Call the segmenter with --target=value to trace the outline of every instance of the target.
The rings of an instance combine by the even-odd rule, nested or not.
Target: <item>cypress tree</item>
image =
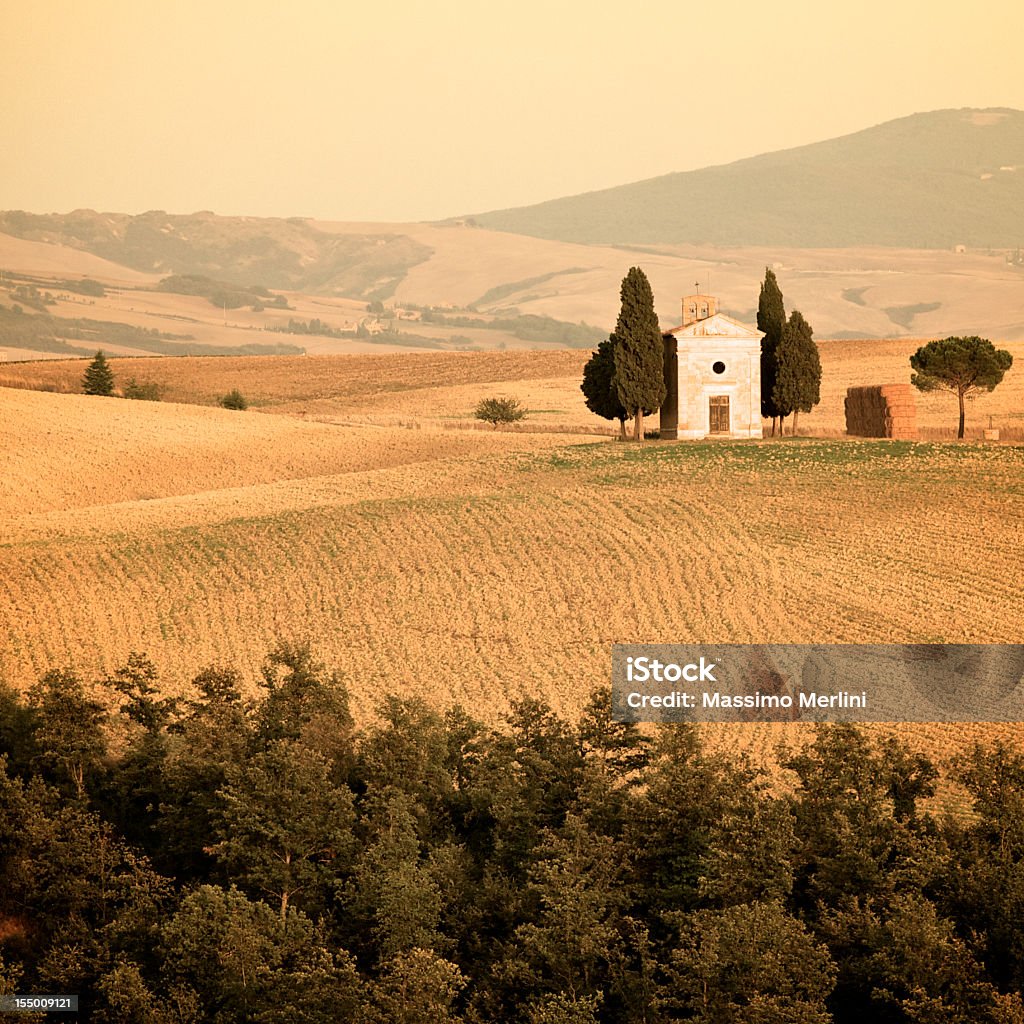
[[[774,437],[777,420],[781,414],[774,401],[774,394],[777,371],[777,351],[786,321],[783,297],[774,273],[770,268],[766,267],[765,278],[760,290],[757,319],[757,329],[765,333],[761,343],[761,416],[772,418],[772,433]]]
[[[772,395],[773,404],[782,418],[792,412],[794,416],[792,434],[796,431],[799,411],[808,412],[820,401],[821,364],[817,346],[813,339],[813,330],[798,310],[794,310],[783,330],[781,339],[775,353],[776,377]]]
[[[113,392],[114,377],[101,349],[97,354],[84,373],[82,383],[84,393],[88,395],[105,396],[111,396]]]
[[[585,403],[588,409],[602,418],[619,421],[621,435],[625,438],[625,423],[627,412],[619,400],[615,384],[614,335],[599,343],[598,348],[584,367],[581,389],[585,397]]]
[[[653,294],[648,278],[639,267],[632,267],[623,280],[620,293],[621,308],[613,338],[616,394],[626,413],[634,419],[634,439],[643,441],[643,416],[660,408],[665,396],[663,341],[654,307]]]

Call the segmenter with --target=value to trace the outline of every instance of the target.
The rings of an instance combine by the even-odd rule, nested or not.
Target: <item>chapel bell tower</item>
[[[718,311],[718,301],[716,297],[699,293],[699,284],[698,293],[682,297],[682,326],[685,327],[695,322],[713,317]]]

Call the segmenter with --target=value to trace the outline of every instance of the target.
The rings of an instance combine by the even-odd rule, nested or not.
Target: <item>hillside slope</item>
[[[153,211],[138,215],[77,210],[67,214],[34,214],[21,211],[0,211],[0,232],[16,237],[81,250],[147,274],[205,275],[243,286],[257,285],[369,299],[388,297],[410,267],[430,256],[430,250],[404,235],[380,225],[381,230],[340,235],[324,233],[302,218],[221,217],[207,211],[184,215]]]
[[[1024,313],[1020,301],[1024,270],[1002,251],[873,247],[799,249],[778,247],[666,246],[601,246],[549,240],[465,225],[387,224],[315,222],[312,230],[337,239],[338,252],[359,244],[358,239],[390,234],[431,255],[390,279],[387,304],[433,306],[461,320],[456,326],[400,319],[401,349],[457,347],[497,348],[565,347],[563,327],[551,323],[549,335],[533,332],[527,337],[490,325],[491,317],[545,316],[572,326],[583,322],[610,330],[618,314],[620,281],[630,265],[640,264],[650,278],[662,324],[667,329],[679,323],[679,298],[697,282],[719,296],[723,309],[740,319],[753,319],[765,266],[775,267],[789,309],[800,308],[821,338],[933,337],[967,333],[1003,340],[1024,339]],[[255,344],[294,343],[311,353],[388,351],[387,337],[361,339],[256,332],[281,330],[294,317],[303,322],[318,318],[333,329],[353,328],[367,313],[367,299],[342,297],[328,282],[319,293],[285,290],[290,309],[225,309],[200,296],[176,294],[157,289],[158,275],[145,275],[59,243],[28,241],[0,233],[0,306],[19,301],[11,292],[19,273],[35,275],[39,288],[55,291],[59,300],[49,311],[59,317],[85,317],[193,337],[197,353]],[[64,295],[61,280],[75,274],[91,276],[109,286],[106,298]],[[37,357],[42,348],[0,337],[0,361]],[[126,356],[150,352],[101,333],[87,346]],[[227,237],[235,230],[254,231],[250,219],[216,218],[217,230]],[[359,264],[353,277],[376,280],[372,266]],[[464,317],[469,305],[480,310],[479,329]],[[365,250],[369,259],[388,252],[387,245]],[[249,284],[249,271],[236,276]]]
[[[145,518],[164,518],[169,503],[179,499],[189,505],[182,521],[198,521],[195,509],[200,504],[209,512],[213,493],[226,496],[217,514],[233,516],[269,502],[265,487],[315,479],[335,481],[316,501],[338,500],[341,478],[360,478],[356,493],[373,493],[365,474],[508,451],[509,444],[532,448],[556,443],[550,438],[516,438],[485,431],[468,433],[426,429],[386,432],[368,425],[339,427],[297,418],[166,403],[133,402],[79,395],[59,395],[0,387],[0,533],[8,539],[19,527],[35,529],[60,512],[65,523],[79,524],[88,509],[114,529],[145,511]],[[245,504],[238,504],[241,492],[248,494]],[[256,491],[264,496],[253,504]]]
[[[977,247],[1014,247],[1024,244],[1024,112],[1002,109],[946,110],[915,114],[839,138],[741,160],[731,164],[678,173],[526,207],[489,212],[475,217],[482,226],[544,238],[589,243],[674,243],[843,247],[861,245],[940,248],[961,244]]]

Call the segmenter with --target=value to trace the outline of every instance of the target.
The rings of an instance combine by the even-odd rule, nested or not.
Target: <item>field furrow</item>
[[[570,716],[609,675],[611,645],[617,642],[1020,642],[1024,611],[1024,448],[827,441],[638,445],[563,436],[328,427],[281,417],[261,417],[246,464],[235,449],[245,420],[210,410],[164,407],[148,411],[145,431],[77,464],[71,440],[40,458],[35,476],[19,456],[0,505],[0,677],[22,689],[52,667],[71,667],[89,681],[102,678],[139,650],[155,660],[167,692],[184,692],[192,675],[210,663],[235,665],[255,688],[266,652],[280,640],[305,642],[349,683],[357,716],[366,717],[387,692],[422,696],[438,707],[457,702],[493,722],[521,695],[541,696]],[[799,731],[771,723],[710,731],[715,743],[769,760],[776,742]],[[984,735],[1016,736],[1016,726],[915,727],[911,732],[939,751]],[[111,406],[74,399],[64,428],[87,448],[102,430],[95,417]],[[15,434],[68,396],[41,395],[14,403],[25,422],[7,424]],[[132,445],[130,483],[97,491]],[[161,473],[161,416],[173,443],[166,476]],[[162,495],[151,500],[124,500],[137,489]]]

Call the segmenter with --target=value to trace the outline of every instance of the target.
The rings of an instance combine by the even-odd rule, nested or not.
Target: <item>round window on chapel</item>
[[[724,373],[726,369],[726,364],[722,361],[717,361],[713,363],[712,369],[714,373],[720,375]]]

